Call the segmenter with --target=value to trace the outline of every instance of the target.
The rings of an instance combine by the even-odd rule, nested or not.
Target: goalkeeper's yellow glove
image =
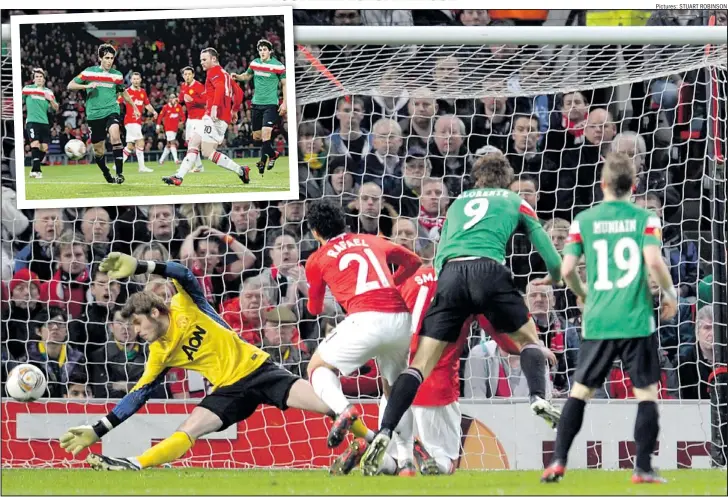
[[[81,451],[97,442],[99,439],[92,426],[86,425],[71,428],[60,437],[60,446],[68,452],[75,456]]]
[[[109,278],[114,279],[119,279],[128,277],[134,275],[137,268],[137,260],[132,256],[117,252],[112,252],[101,262],[99,270],[108,274]]]

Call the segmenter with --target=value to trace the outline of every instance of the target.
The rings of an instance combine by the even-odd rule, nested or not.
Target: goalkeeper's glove
[[[135,274],[137,267],[137,259],[129,255],[117,252],[111,252],[101,263],[99,268],[101,272],[107,273],[110,279],[119,279],[128,277]]]
[[[84,449],[89,447],[99,440],[99,436],[95,432],[92,426],[87,425],[70,428],[65,434],[60,437],[60,446],[68,452],[75,456]]]

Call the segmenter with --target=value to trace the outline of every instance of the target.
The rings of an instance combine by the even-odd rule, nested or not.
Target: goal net
[[[725,256],[726,38],[710,27],[605,29],[599,28],[327,27],[297,26],[296,71],[300,200],[279,202],[17,211],[11,195],[2,195],[3,292],[2,381],[14,363],[37,359],[50,375],[48,397],[26,405],[2,398],[2,467],[83,466],[83,454],[75,459],[61,450],[56,440],[69,427],[92,422],[109,410],[141,374],[145,348],[113,313],[131,293],[145,287],[169,298],[173,288],[159,280],[109,283],[93,271],[93,264],[112,248],[147,258],[181,260],[194,270],[211,303],[243,338],[260,345],[282,366],[303,376],[311,354],[345,313],[328,299],[324,317],[316,319],[306,312],[305,260],[317,246],[305,222],[305,205],[315,198],[330,198],[344,205],[351,230],[389,237],[431,259],[449,202],[469,185],[469,171],[477,156],[504,152],[519,178],[511,187],[535,208],[556,246],[562,248],[573,216],[600,201],[599,177],[604,156],[614,149],[632,155],[640,173],[635,198],[664,219],[663,252],[681,299],[676,320],[658,323],[662,359],[660,440],[655,465],[662,468],[725,466],[726,298]],[[540,469],[550,457],[556,436],[530,413],[519,361],[498,348],[486,323],[472,325],[460,366],[460,469]],[[329,421],[312,414],[264,407],[245,421],[202,439],[175,465],[220,468],[315,468],[328,466],[340,451],[325,447]],[[523,235],[517,233],[509,243],[507,262],[539,328],[540,338],[557,359],[550,372],[550,393],[557,403],[569,393],[580,343],[581,310],[570,292],[530,285],[530,280],[544,274],[544,264]],[[636,411],[630,380],[620,363],[615,363],[573,446],[571,468],[631,468],[635,457],[633,428]],[[111,456],[135,456],[172,433],[210,387],[200,376],[172,369],[152,400],[137,414],[109,434],[95,450]],[[376,427],[382,383],[374,361],[342,380],[343,390],[362,409],[366,425]],[[206,225],[231,235],[257,254],[255,264],[242,265],[219,237],[195,230]],[[64,360],[39,355],[39,343],[48,352],[49,330],[66,328]],[[9,61],[2,55],[2,97],[10,92]],[[62,306],[68,314],[45,310],[48,291],[62,291],[49,297],[51,307]],[[4,145],[16,137],[3,135],[3,165],[9,156]],[[68,255],[78,263],[61,266]],[[3,112],[3,132],[10,116]]]

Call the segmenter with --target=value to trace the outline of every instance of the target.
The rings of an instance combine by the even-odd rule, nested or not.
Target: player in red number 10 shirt
[[[309,286],[308,310],[314,315],[322,313],[326,286],[347,312],[347,316],[317,349],[308,366],[308,375],[316,393],[338,416],[329,434],[328,442],[330,447],[338,446],[342,442],[347,430],[361,414],[349,402],[342,392],[337,370],[343,375],[349,375],[371,359],[376,358],[384,382],[385,396],[388,392],[388,387],[407,366],[410,340],[411,316],[397,286],[414,274],[421,264],[421,260],[415,253],[377,236],[346,233],[345,214],[339,206],[329,201],[318,201],[311,206],[306,215],[310,229],[321,246],[306,262],[306,276]],[[400,467],[412,461],[412,415],[405,415],[396,430],[403,443],[398,449]],[[388,265],[395,265],[399,268],[393,275]]]
[[[237,164],[228,156],[216,150],[223,143],[228,126],[237,120],[237,116],[243,100],[243,91],[232,79],[220,64],[217,51],[213,48],[206,48],[201,51],[200,60],[202,68],[206,71],[205,94],[206,103],[204,116],[200,122],[193,131],[188,143],[188,151],[177,173],[173,176],[163,178],[164,182],[170,185],[181,186],[184,177],[193,167],[201,150],[203,156],[223,168],[236,173],[243,183],[249,183],[249,167]]]

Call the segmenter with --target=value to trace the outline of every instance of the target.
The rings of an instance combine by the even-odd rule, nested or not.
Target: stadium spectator
[[[270,307],[270,303],[267,299],[268,291],[262,279],[258,277],[251,277],[244,281],[239,297],[229,299],[222,304],[222,317],[245,341],[259,346],[262,342],[261,332],[263,323],[263,314]]]
[[[347,223],[351,231],[355,233],[365,233],[390,237],[392,233],[392,224],[397,215],[396,211],[393,206],[383,201],[381,188],[377,183],[369,182],[362,185],[359,190],[359,196],[346,207],[347,213]]]
[[[232,202],[230,209],[230,230],[229,234],[246,247],[252,254],[255,258],[248,270],[253,273],[257,273],[262,269],[264,260],[263,253],[265,241],[265,235],[264,231],[258,228],[258,223],[261,217],[261,209],[253,202]],[[253,274],[243,272],[243,279]]]
[[[399,122],[404,142],[404,149],[409,150],[415,147],[423,149],[427,148],[428,142],[433,133],[433,128],[435,117],[438,113],[438,106],[432,90],[426,87],[421,87],[412,92],[408,105],[408,112],[410,117]]]
[[[434,241],[439,239],[444,222],[451,196],[449,194],[447,185],[439,178],[427,178],[422,181],[422,189],[420,199],[419,225],[422,230],[426,232],[429,239]]]
[[[28,245],[19,251],[15,258],[15,271],[26,268],[38,276],[41,281],[48,281],[54,274],[52,251],[53,243],[61,234],[67,221],[61,209],[36,209],[33,218],[33,237]]]
[[[395,173],[384,180],[384,187],[385,201],[394,207],[399,214],[408,217],[414,217],[418,216],[421,208],[420,203],[420,197],[423,181],[430,177],[432,169],[428,158],[426,149],[418,147],[412,147],[407,150],[405,158]]]
[[[715,364],[714,337],[714,313],[712,304],[701,308],[697,314],[695,327],[697,331],[697,343],[682,349],[680,354],[678,372],[679,376],[680,394],[680,399],[711,399],[711,378]]]
[[[526,301],[528,308],[536,324],[540,340],[555,354],[557,361],[556,368],[552,372],[553,389],[562,393],[570,390],[572,375],[576,366],[577,357],[580,341],[577,331],[568,327],[566,319],[555,310],[555,298],[553,288],[549,286],[538,285],[530,282],[527,288]]]
[[[511,127],[511,120],[507,118],[512,115],[513,111],[509,107],[510,101],[505,97],[484,96],[477,102],[475,114],[472,121],[472,129],[469,138],[468,148],[473,153],[485,146],[490,145],[495,147],[501,151],[507,151],[507,136],[509,135]]]
[[[552,213],[555,206],[555,195],[558,182],[558,166],[546,155],[538,151],[538,142],[540,138],[539,121],[535,115],[515,114],[513,118],[513,123],[507,146],[508,151],[506,155],[516,175],[524,173],[537,177],[540,189],[539,214]]]
[[[113,239],[111,219],[107,210],[100,207],[91,207],[84,210],[80,218],[80,230],[83,236],[83,240],[91,249],[91,262],[100,262],[110,251],[112,238]]]
[[[39,314],[46,312],[45,307],[40,301],[40,282],[35,274],[27,269],[21,269],[15,273],[9,283],[9,301],[7,307],[3,306],[1,329],[2,329],[2,341],[11,358],[19,358],[27,354],[26,346],[27,342],[33,335],[34,329],[38,324]]]
[[[452,197],[456,197],[461,193],[472,166],[471,159],[467,150],[467,145],[465,141],[466,131],[465,125],[461,119],[452,115],[443,115],[436,120],[433,135],[428,146],[428,152],[432,169],[432,177],[444,177]]]
[[[174,205],[163,204],[132,208],[119,216],[117,223],[117,239],[112,250],[127,253],[131,253],[137,244],[155,241],[162,243],[169,253],[171,258],[177,259],[182,242],[188,233],[180,224]]]
[[[324,197],[335,199],[343,206],[348,204],[357,198],[357,186],[355,180],[355,174],[352,173],[352,163],[348,161],[346,157],[333,157],[327,161],[328,172],[325,180],[323,193]]]
[[[132,254],[137,260],[155,261],[160,260],[164,261],[169,260],[169,253],[166,247],[160,242],[153,241],[151,242],[137,245]],[[147,274],[133,275],[130,280],[135,282],[141,285],[145,285],[149,281],[153,275],[151,276]]]
[[[407,91],[401,84],[401,76],[398,69],[394,67],[391,67],[383,70],[375,96],[369,97],[365,122],[364,126],[371,130],[374,134],[374,123],[382,119],[391,119],[398,122],[408,117],[408,105],[409,95]]]
[[[28,343],[26,356],[21,358],[19,362],[28,362],[43,370],[48,382],[48,397],[62,398],[70,377],[77,371],[83,371],[85,376],[86,360],[81,352],[68,345],[68,316],[64,310],[59,308],[49,308],[48,313],[37,316],[39,325],[36,329],[36,334]]]
[[[307,375],[306,369],[310,358],[309,354],[299,346],[294,343],[294,339],[298,332],[296,325],[299,320],[295,313],[288,306],[283,305],[275,308],[265,313],[264,318],[262,349],[270,354],[273,362],[294,374],[306,379]]]
[[[78,319],[83,311],[83,305],[86,301],[86,293],[90,279],[88,253],[88,246],[79,239],[74,231],[65,231],[53,243],[53,267],[55,271],[49,280],[42,284],[40,290],[40,300],[52,307],[59,307],[65,310],[72,319]]]
[[[326,134],[323,128],[316,124],[309,122],[302,122],[298,128],[298,142],[299,162],[298,166],[299,172],[299,189],[302,195],[306,197],[312,198],[321,197],[323,190],[323,178],[326,172],[326,157],[324,153],[324,143],[323,138]]]
[[[363,164],[363,176],[362,183],[376,183],[380,188],[384,188],[385,179],[389,176],[394,175],[401,165],[401,158],[399,154],[403,143],[401,126],[393,119],[383,118],[374,122],[371,135],[372,149],[365,158]]]
[[[99,264],[95,263],[91,271],[91,282],[86,296],[87,300],[82,309],[82,314],[70,322],[70,343],[87,357],[105,346],[108,340],[107,325],[113,316],[116,308],[116,303],[120,293],[120,282],[111,281],[107,275],[99,270]]]
[[[83,401],[95,397],[87,381],[88,379],[86,373],[80,370],[76,370],[68,379],[68,382],[65,386],[65,391],[63,394],[63,398],[72,400]]]
[[[507,246],[508,250],[506,257],[512,272],[515,284],[520,291],[524,292],[532,273],[538,275],[547,273],[545,263],[532,246],[526,234],[521,232],[515,232]],[[532,208],[538,212],[537,206],[540,196],[540,191],[537,177],[522,173],[510,186],[511,191],[518,193]]]
[[[1,238],[0,245],[2,262],[1,260],[0,275],[3,281],[9,281],[15,271],[14,264],[14,256],[12,244],[9,240],[15,240],[19,238],[28,227],[30,223],[24,213],[16,208],[16,192],[4,185],[1,188],[2,203],[0,209],[0,226]]]
[[[336,117],[338,124],[329,138],[330,142],[329,156],[333,158],[343,156],[350,160],[354,164],[361,164],[370,151],[371,147],[369,131],[361,126],[364,119],[364,101],[359,97],[341,97],[337,100],[336,109]]]

